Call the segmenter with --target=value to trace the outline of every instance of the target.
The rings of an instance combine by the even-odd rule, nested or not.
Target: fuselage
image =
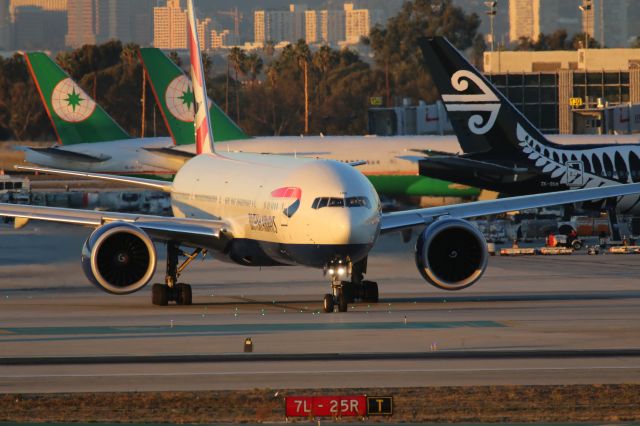
[[[282,154],[294,157],[330,159],[342,162],[364,162],[358,168],[373,184],[379,194],[390,196],[476,197],[481,191],[469,183],[455,183],[447,179],[437,179],[420,175],[418,163],[400,158],[404,156],[422,156],[431,152],[438,153],[456,154],[462,151],[455,135],[441,136],[364,137],[360,136],[258,137],[252,139],[218,143],[218,151],[223,152],[236,152]],[[174,146],[170,137],[160,137],[58,146],[54,149],[106,159],[102,161],[89,162],[49,155],[32,150],[25,150],[27,161],[40,166],[102,173],[153,176],[170,179],[182,163],[177,163],[145,150],[145,148],[169,148]],[[637,135],[554,135],[549,138],[556,143],[566,145],[581,144],[624,143],[638,142]],[[195,152],[195,145],[185,145],[174,148],[191,153]]]
[[[640,182],[640,143],[621,144],[604,144],[600,138],[575,139],[576,144],[548,144],[529,135],[522,126],[517,125],[518,148],[501,152],[496,150],[484,153],[468,154],[462,157],[484,164],[495,164],[517,172],[485,171],[471,167],[447,167],[445,162],[441,165],[422,162],[421,171],[432,176],[484,188],[507,195],[525,195],[571,189],[589,188],[628,183]],[[640,195],[635,195],[620,197],[616,204],[617,210],[624,214],[640,214]],[[602,207],[602,201],[589,204],[598,209]],[[581,143],[590,140],[599,142],[595,144]]]
[[[239,153],[223,153],[223,156],[200,155],[187,162],[176,174],[172,189],[172,204],[175,217],[210,219],[223,219],[231,226],[227,231],[232,237],[224,247],[215,247],[233,261],[247,265],[264,266],[282,264],[297,264],[320,268],[335,260],[357,262],[366,256],[376,240],[380,225],[380,205],[377,193],[369,181],[353,167],[334,161],[296,158],[289,156],[266,155]]]

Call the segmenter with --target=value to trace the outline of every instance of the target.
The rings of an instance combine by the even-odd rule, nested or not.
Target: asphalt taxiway
[[[380,282],[381,304],[354,303],[347,313],[321,314],[321,298],[330,288],[320,271],[295,267],[271,268],[245,268],[208,259],[196,262],[182,277],[193,285],[194,306],[152,307],[149,288],[128,296],[110,296],[87,283],[79,265],[80,249],[90,230],[67,226],[34,223],[20,232],[0,224],[0,392],[54,392],[138,390],[171,390],[342,387],[378,387],[511,384],[638,383],[640,375],[640,256],[626,255],[491,258],[485,276],[471,288],[455,293],[442,292],[424,282],[414,266],[411,245],[402,244],[398,236],[383,237],[370,259],[368,278]],[[245,338],[252,338],[253,353],[243,353]]]

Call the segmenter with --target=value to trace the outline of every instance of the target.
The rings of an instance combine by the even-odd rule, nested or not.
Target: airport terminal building
[[[640,49],[581,49],[577,51],[508,51],[484,52],[484,71],[488,78],[528,117],[530,121],[546,134],[617,134],[640,133]],[[453,133],[442,104],[425,105],[422,101],[417,106],[406,101],[402,106],[369,108],[369,130],[371,134],[386,135],[437,134]]]
[[[505,52],[486,52],[484,58],[484,71],[488,78],[537,126],[545,133],[579,134],[620,133],[640,132],[640,115],[635,116],[631,105],[640,103],[640,49],[582,49],[575,51]],[[621,123],[612,122],[616,116]]]

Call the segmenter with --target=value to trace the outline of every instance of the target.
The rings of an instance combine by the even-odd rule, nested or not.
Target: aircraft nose
[[[379,219],[378,214],[368,209],[360,208],[344,208],[342,209],[336,209],[336,217],[330,224],[332,234],[334,239],[337,244],[373,244],[377,235],[377,229],[379,225]]]

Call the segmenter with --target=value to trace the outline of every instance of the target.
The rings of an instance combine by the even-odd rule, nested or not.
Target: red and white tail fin
[[[193,0],[187,0],[188,14],[189,21],[188,30],[188,38],[190,54],[191,70],[191,76],[194,90],[196,114],[195,119],[196,146],[197,154],[215,154],[213,129],[211,124],[207,102],[208,101],[204,70],[200,49]]]

